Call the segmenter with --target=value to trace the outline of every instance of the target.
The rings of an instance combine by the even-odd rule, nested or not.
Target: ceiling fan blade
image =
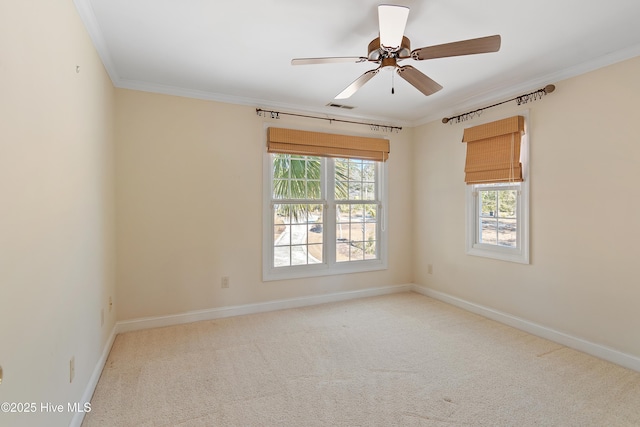
[[[365,57],[323,57],[321,58],[298,58],[292,59],[291,64],[294,65],[324,64],[329,63],[357,63],[364,62],[369,59]]]
[[[399,66],[396,70],[398,75],[415,87],[425,95],[430,95],[442,89],[442,86],[412,66]]]
[[[409,12],[409,8],[404,6],[382,4],[378,6],[379,24],[380,43],[383,48],[389,48],[393,50],[400,47],[404,33]]]
[[[362,75],[358,78],[339,94],[334,99],[345,99],[351,96],[379,72],[379,68],[367,71]]]
[[[411,54],[412,58],[416,60],[422,60],[465,55],[496,52],[500,49],[501,41],[500,35],[494,35],[485,37],[460,41],[438,45],[420,48],[413,50]]]

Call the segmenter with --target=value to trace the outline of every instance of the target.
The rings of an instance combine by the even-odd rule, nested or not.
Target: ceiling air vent
[[[354,109],[355,107],[353,106],[343,105],[335,103],[330,103],[326,106],[337,108],[346,109]]]

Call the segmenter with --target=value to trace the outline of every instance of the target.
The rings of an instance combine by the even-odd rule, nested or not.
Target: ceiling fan
[[[410,40],[404,36],[404,32],[410,8],[404,6],[383,4],[378,6],[379,26],[379,36],[368,44],[368,57],[350,57],[295,58],[291,61],[292,65],[320,64],[329,63],[352,62],[359,63],[367,61],[379,64],[378,68],[367,71],[334,98],[343,99],[348,98],[383,69],[393,69],[397,74],[424,94],[428,96],[442,89],[442,86],[411,65],[402,66],[397,63],[406,59],[423,60],[483,53],[496,52],[500,49],[501,41],[500,35],[496,35],[419,48],[411,50],[410,45]]]

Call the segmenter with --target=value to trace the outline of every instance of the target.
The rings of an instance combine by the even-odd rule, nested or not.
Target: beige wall
[[[108,297],[114,296],[113,133],[113,87],[71,1],[1,1],[0,6],[0,362],[5,378],[0,386],[0,402],[48,402],[65,405],[65,413],[56,415],[41,413],[24,415],[0,414],[0,424],[13,426],[28,425],[67,426],[73,414],[66,412],[66,403],[80,400],[115,322],[115,311],[108,312]],[[69,359],[75,357],[75,380],[69,383]],[[100,309],[105,309],[105,324],[101,327]]]
[[[265,123],[273,120],[256,116],[255,108],[126,90],[116,90],[116,170],[118,319],[122,320],[198,310],[407,283],[412,282],[411,238],[412,206],[411,145],[412,129],[396,134],[372,132],[366,127],[287,117],[273,122],[280,126],[303,126],[310,129],[334,132],[355,132],[391,138],[391,154],[388,162],[389,194],[389,269],[384,271],[309,279],[262,282],[262,167],[264,148]],[[230,289],[220,289],[221,276],[230,276]]]
[[[414,269],[416,283],[479,304],[640,357],[640,309],[640,282],[636,268],[640,235],[638,180],[640,176],[640,147],[637,130],[637,95],[640,91],[640,57],[624,62],[557,83],[557,90],[543,99],[520,107],[513,103],[483,112],[482,119],[512,115],[524,108],[530,108],[531,208],[531,265],[523,265],[465,255],[465,187],[463,174],[465,147],[460,141],[464,127],[474,126],[474,121],[450,125],[434,122],[415,129],[415,217],[427,220],[414,222],[416,229]],[[433,275],[427,274],[427,264],[433,264]]]
[[[262,214],[262,164],[265,118],[257,117],[253,108],[124,90],[114,90],[71,2],[0,2],[0,317],[0,364],[4,371],[0,401],[70,403],[81,398],[117,318],[121,320],[413,282],[640,357],[640,311],[636,309],[640,294],[634,267],[639,237],[637,184],[640,149],[637,140],[634,94],[640,93],[640,57],[558,83],[554,94],[527,106],[531,112],[531,265],[521,265],[464,255],[464,145],[459,142],[464,125],[432,123],[390,135],[392,153],[389,162],[389,269],[377,272],[271,282],[261,282]],[[378,135],[363,127],[287,118],[274,123],[317,130]],[[1,415],[11,425],[68,425],[73,414]],[[484,118],[516,114],[521,108],[509,105],[485,112]],[[69,383],[69,358],[75,357],[76,377]],[[231,276],[231,288],[220,290],[220,276]],[[113,296],[116,310],[109,312],[108,298]],[[100,325],[100,310],[105,310],[104,326]],[[433,275],[427,274],[427,264],[433,264]]]

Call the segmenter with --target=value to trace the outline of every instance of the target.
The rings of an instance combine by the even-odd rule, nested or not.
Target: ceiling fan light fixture
[[[409,7],[394,5],[382,4],[378,6],[380,41],[381,47],[384,49],[393,51],[401,46],[408,17],[409,11]]]

